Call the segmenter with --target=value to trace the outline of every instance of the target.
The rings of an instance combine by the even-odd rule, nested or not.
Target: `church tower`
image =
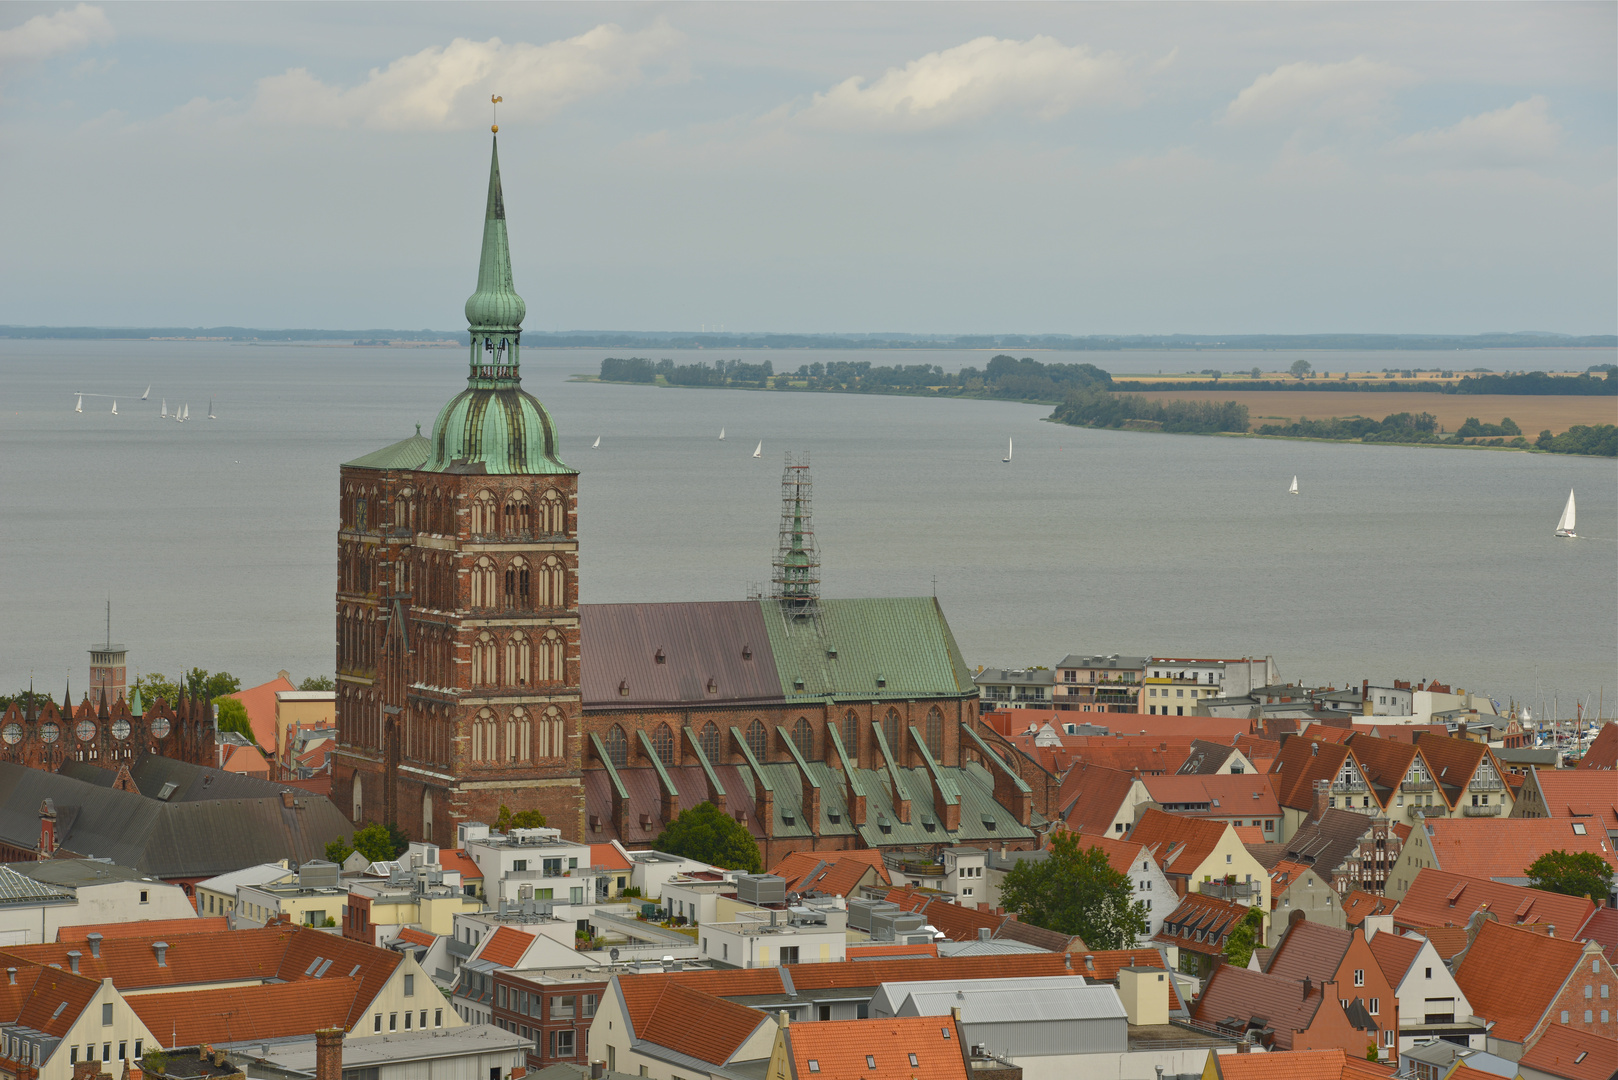
[[[470,334],[467,385],[439,411],[429,439],[420,433],[342,466],[336,623],[338,740],[332,797],[356,823],[394,823],[412,837],[452,846],[457,822],[494,821],[500,807],[539,811],[568,837],[583,837],[578,629],[577,473],[558,458],[554,425],[542,404],[520,386],[520,335],[527,307],[514,288],[496,138],[491,160],[477,287],[464,305]]]

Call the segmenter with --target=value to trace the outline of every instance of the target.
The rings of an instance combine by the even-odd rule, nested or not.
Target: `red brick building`
[[[529,1070],[544,1068],[552,1064],[581,1062],[585,1059],[589,1029],[609,984],[609,978],[591,978],[575,969],[552,976],[544,972],[499,970],[494,973],[493,1023],[532,1042],[528,1055]]]
[[[182,697],[172,706],[161,699],[147,705],[137,689],[128,700],[103,694],[93,703],[88,695],[75,707],[67,694],[60,706],[47,700],[37,704],[24,697],[12,702],[0,717],[0,760],[54,773],[67,761],[85,762],[111,769],[131,763],[147,752],[199,765],[215,766],[217,755],[212,707],[208,702]]]

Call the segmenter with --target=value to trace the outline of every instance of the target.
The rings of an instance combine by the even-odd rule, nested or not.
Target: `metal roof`
[[[415,435],[350,461],[343,463],[343,467],[357,467],[384,470],[419,470],[432,455],[431,441],[421,435],[418,427]]]
[[[807,618],[789,618],[781,601],[759,601],[779,671],[780,687],[787,698],[862,700],[903,699],[976,694],[972,676],[935,597],[820,600],[817,615]]]
[[[243,798],[279,798],[285,786],[251,776],[186,762],[153,753],[148,750],[127,767],[141,795],[171,803]],[[91,763],[68,760],[58,770],[60,774],[104,788],[111,788],[117,777],[117,772]],[[167,796],[162,793],[168,784],[175,785]]]
[[[1018,978],[883,984],[871,1004],[874,1012],[880,1003],[897,1015],[926,1016],[949,1015],[952,1008],[961,1007],[963,1023],[1008,1023],[1110,1019],[1126,1021],[1128,1016],[1113,985],[1088,985],[1082,976],[1056,976],[1040,978]]]
[[[346,1038],[342,1047],[344,1068],[363,1067],[367,1065],[421,1061],[447,1057],[520,1050],[532,1045],[532,1041],[488,1023],[451,1028],[435,1029]],[[306,1039],[271,1050],[264,1058],[283,1068],[314,1073],[316,1048],[314,1039]]]
[[[644,705],[759,702],[778,702],[782,699],[781,685],[758,601],[580,605],[582,698],[586,708],[634,708]]]
[[[0,865],[0,904],[30,904],[72,900],[75,894],[67,889],[57,888],[16,871],[7,866]]]

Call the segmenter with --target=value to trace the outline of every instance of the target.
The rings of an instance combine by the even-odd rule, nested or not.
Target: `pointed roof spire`
[[[474,332],[489,331],[518,333],[526,313],[526,304],[514,290],[498,157],[498,138],[494,136],[477,289],[466,302],[465,313],[470,327]]]
[[[110,718],[110,714],[107,691],[106,687],[102,687],[99,697],[99,705],[97,711],[97,718],[104,721]]]
[[[71,716],[73,708],[71,701],[70,680],[68,680],[65,690],[62,709],[64,716]]]
[[[129,710],[132,716],[139,717],[143,715],[144,711],[144,705],[140,688],[138,684],[132,690],[129,697]]]

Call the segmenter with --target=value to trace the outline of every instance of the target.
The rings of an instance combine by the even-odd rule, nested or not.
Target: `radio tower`
[[[786,454],[782,482],[782,514],[780,523],[778,549],[772,564],[772,597],[782,601],[788,617],[807,617],[815,614],[819,595],[819,563],[811,519],[811,483],[809,455],[806,451],[795,458],[790,452]]]

